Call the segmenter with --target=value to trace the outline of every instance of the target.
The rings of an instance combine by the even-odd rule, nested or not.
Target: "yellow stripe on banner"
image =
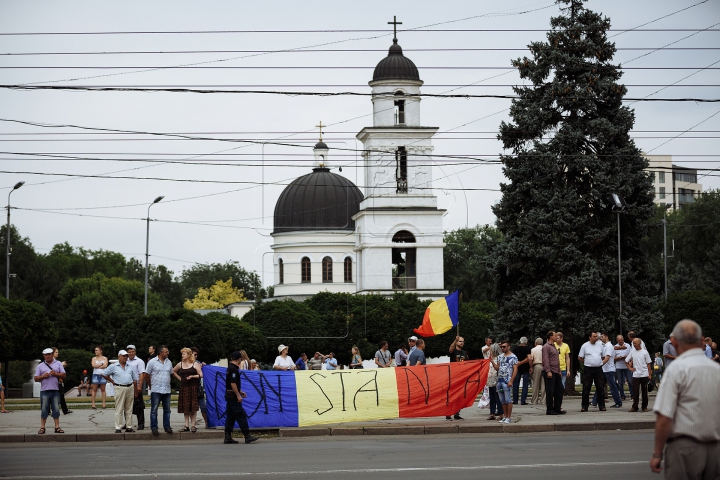
[[[452,328],[452,322],[446,300],[444,298],[431,303],[428,308],[429,310],[429,316],[432,327],[435,334],[438,335],[446,332]]]
[[[372,369],[304,371],[295,371],[299,416],[299,426],[304,426],[333,423],[399,418],[397,383],[394,368]]]

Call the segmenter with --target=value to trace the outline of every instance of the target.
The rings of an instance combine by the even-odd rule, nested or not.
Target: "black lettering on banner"
[[[334,406],[332,402],[321,386],[316,382],[314,378],[315,376],[319,376],[323,378],[327,378],[323,375],[318,373],[316,373],[311,375],[310,376],[311,381],[317,385],[321,392],[325,397],[328,401],[330,405],[330,407],[325,410],[321,412],[317,408],[315,411],[318,415],[322,415],[322,414],[326,413],[334,408]]]
[[[352,372],[335,372],[330,375],[340,375],[341,386],[342,394],[342,407],[343,405],[342,412],[346,411],[345,404],[345,393],[344,382],[342,376],[342,375],[347,374],[352,374]]]
[[[427,367],[422,367],[426,377],[426,384],[424,384],[411,368],[405,368],[406,380],[408,393],[407,404],[410,405],[411,396],[410,393],[410,389],[409,374],[412,374],[418,381],[420,385],[424,392],[425,402],[426,406],[429,402],[430,391],[429,378],[427,371]]]
[[[446,406],[450,404],[449,399],[450,390],[452,385],[451,374],[451,368],[449,363],[447,364],[448,374],[448,387],[446,393]]]
[[[355,393],[353,399],[353,407],[357,412],[356,398],[359,393],[366,393],[374,391],[376,394],[376,406],[379,406],[379,390],[377,380],[377,371],[358,371],[357,374],[359,375],[366,374],[370,374],[374,377],[361,386]],[[373,382],[374,382],[375,389],[364,390],[364,387]]]
[[[255,409],[247,415],[250,419],[258,410],[262,404],[264,407],[264,414],[269,414],[269,409],[267,401],[267,394],[265,386],[277,397],[279,405],[279,412],[283,412],[283,406],[281,392],[282,388],[281,375],[275,375],[277,378],[277,390],[271,385],[267,377],[270,376],[260,373],[257,374],[259,378],[259,388],[245,371],[240,371],[240,378],[239,385],[242,386],[243,378],[253,387],[260,397]]]
[[[224,372],[220,372],[216,371],[214,376],[215,384],[215,390],[212,395],[214,405],[218,420],[219,421],[226,416],[226,402],[222,407],[221,411],[221,405],[218,401],[218,398],[224,398],[225,386],[225,376]],[[218,395],[218,388],[221,387],[222,395]]]
[[[464,398],[467,398],[467,394],[468,384],[473,383],[477,383],[479,388],[480,380],[481,382],[480,375],[480,369],[478,368],[473,371],[468,377],[465,382],[464,389]],[[473,377],[477,377],[474,380]]]

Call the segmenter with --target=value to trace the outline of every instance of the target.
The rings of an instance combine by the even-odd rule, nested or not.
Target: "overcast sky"
[[[12,210],[12,221],[42,254],[61,241],[91,249],[106,249],[141,258],[145,250],[146,207],[160,194],[166,198],[151,209],[151,231],[151,263],[163,263],[178,274],[191,264],[237,260],[246,268],[264,273],[265,285],[273,281],[269,252],[275,199],[289,181],[310,171],[318,121],[328,126],[324,140],[331,148],[329,162],[363,190],[361,165],[357,164],[355,133],[372,124],[370,98],[349,96],[315,97],[257,94],[30,91],[0,89],[0,118],[30,122],[149,132],[168,132],[223,139],[286,142],[307,147],[230,143],[216,140],[190,140],[144,135],[129,135],[65,128],[47,128],[0,121],[0,171],[190,179],[240,183],[191,183],[154,180],[60,177],[0,172],[0,195],[20,180],[27,184],[12,194],[13,207],[56,211]],[[397,1],[132,2],[33,2],[4,0],[0,5],[0,33],[97,32],[236,32],[214,33],[51,35],[0,35],[0,84],[188,87],[230,86],[239,90],[259,90],[369,93],[373,68],[385,55],[393,39],[389,22],[395,14],[402,23],[397,37],[406,55],[418,65],[424,93],[512,94],[510,86],[521,82],[516,71],[506,69],[511,59],[526,55],[528,42],[546,39],[543,31],[476,31],[490,29],[545,30],[558,8],[553,2]],[[664,31],[611,32],[619,50],[614,61],[628,68],[623,77],[631,98],[719,98],[720,40],[720,0],[710,0],[642,27]],[[700,168],[719,168],[720,114],[696,126],[720,110],[719,103],[642,102],[634,104],[636,123],[632,134],[641,150],[674,157],[675,164]],[[436,154],[495,157],[503,151],[495,136],[511,101],[504,99],[422,99],[422,125],[440,128],[434,142]],[[438,158],[432,174],[447,230],[496,221],[490,207],[499,200],[498,188],[504,177],[498,165],[448,165],[448,159]],[[614,29],[634,28],[699,2],[682,0],[593,0],[585,5],[610,17]],[[720,178],[708,175],[700,180],[705,190],[720,187]],[[91,160],[49,159],[38,154],[80,157]],[[203,62],[198,68],[152,69]],[[146,160],[172,160],[192,163],[170,165]],[[671,29],[710,29],[714,31],[667,31]],[[107,52],[181,52],[111,54]],[[258,30],[306,31],[262,33]],[[490,190],[462,192],[462,187]]]

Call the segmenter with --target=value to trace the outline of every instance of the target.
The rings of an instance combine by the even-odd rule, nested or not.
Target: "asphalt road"
[[[117,445],[107,442],[94,444],[80,443],[5,444],[0,449],[0,478],[23,479],[139,479],[204,478],[223,479],[253,477],[321,480],[340,478],[344,480],[362,479],[433,480],[451,477],[455,480],[489,477],[495,480],[524,478],[556,480],[566,478],[586,480],[616,478],[662,478],[649,472],[648,462],[652,447],[653,432],[611,431],[535,434],[443,435],[355,437],[271,438],[261,440],[254,444],[224,445],[214,441],[187,443],[181,441],[167,442],[126,441]]]

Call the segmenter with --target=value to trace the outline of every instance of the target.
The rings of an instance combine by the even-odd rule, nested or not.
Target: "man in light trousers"
[[[130,433],[134,432],[132,425],[132,416],[133,402],[137,394],[138,375],[136,369],[127,363],[128,358],[128,354],[126,350],[120,350],[118,353],[118,363],[110,365],[103,373],[103,377],[114,386],[115,408],[115,433],[122,433],[123,426],[126,426],[126,433]]]
[[[545,402],[545,382],[542,374],[543,370],[542,357],[542,348],[544,342],[542,338],[537,338],[535,341],[535,347],[531,349],[531,354],[533,362],[531,373],[532,373],[532,385],[533,391],[531,399],[531,404],[541,404]]]

